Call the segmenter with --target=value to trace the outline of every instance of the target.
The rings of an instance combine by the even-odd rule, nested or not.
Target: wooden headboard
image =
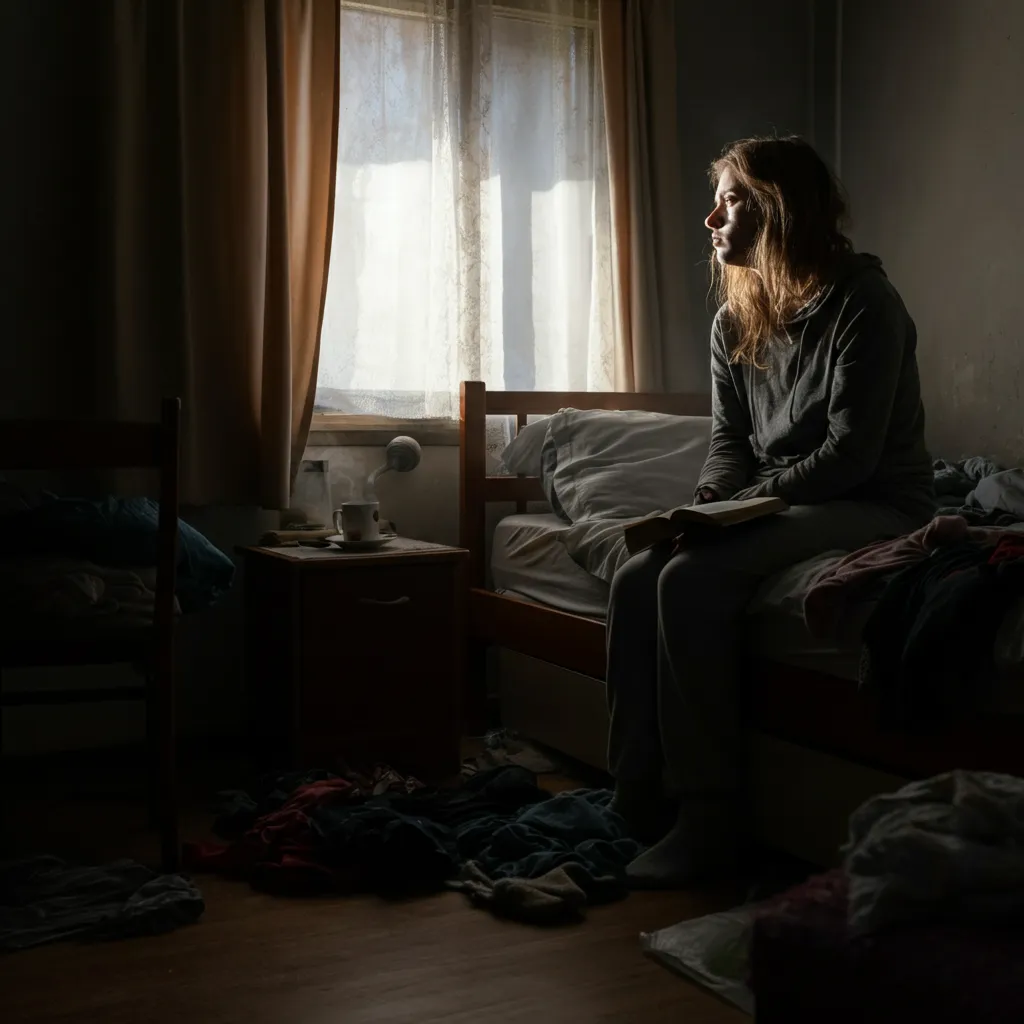
[[[541,392],[488,391],[484,382],[466,381],[460,385],[460,545],[470,551],[469,587],[479,588],[485,585],[485,510],[488,502],[515,502],[519,511],[524,511],[528,501],[546,501],[539,477],[488,476],[486,472],[486,416],[515,416],[517,431],[526,425],[528,415],[552,414],[563,408],[617,410],[640,410],[678,415],[710,416],[711,400],[709,394],[687,394],[592,392]]]

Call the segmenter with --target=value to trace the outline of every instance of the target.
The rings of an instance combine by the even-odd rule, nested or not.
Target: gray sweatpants
[[[726,531],[719,537],[674,555],[664,549],[651,549],[630,559],[613,578],[609,610],[607,680],[611,722],[608,765],[617,781],[662,783],[667,793],[675,797],[732,795],[741,787],[741,758],[738,685],[742,615],[763,580],[786,567],[832,549],[855,550],[878,539],[899,536],[922,524],[886,506],[841,501],[818,505],[796,506],[784,513]]]

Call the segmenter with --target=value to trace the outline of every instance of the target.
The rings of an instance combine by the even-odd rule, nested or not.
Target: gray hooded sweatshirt
[[[766,369],[728,361],[733,342],[726,307],[719,310],[712,329],[713,422],[710,449],[697,489],[710,488],[720,499],[777,496],[792,504],[814,504],[841,499],[882,503],[923,522],[934,513],[933,473],[924,438],[924,417],[916,358],[916,329],[899,296],[887,278],[877,257],[851,253],[842,263],[834,281],[796,315],[765,355]]]

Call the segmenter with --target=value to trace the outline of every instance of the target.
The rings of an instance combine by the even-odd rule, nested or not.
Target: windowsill
[[[459,442],[459,425],[458,421],[414,419],[397,419],[367,415],[330,413],[313,413],[307,446],[326,447],[361,446],[378,446],[385,445],[396,436],[403,435],[411,436],[423,446],[457,446]]]

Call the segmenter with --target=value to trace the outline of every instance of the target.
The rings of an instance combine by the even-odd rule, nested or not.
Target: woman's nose
[[[722,216],[722,207],[719,203],[707,217],[704,223],[709,230],[714,230],[721,226],[724,222]]]

